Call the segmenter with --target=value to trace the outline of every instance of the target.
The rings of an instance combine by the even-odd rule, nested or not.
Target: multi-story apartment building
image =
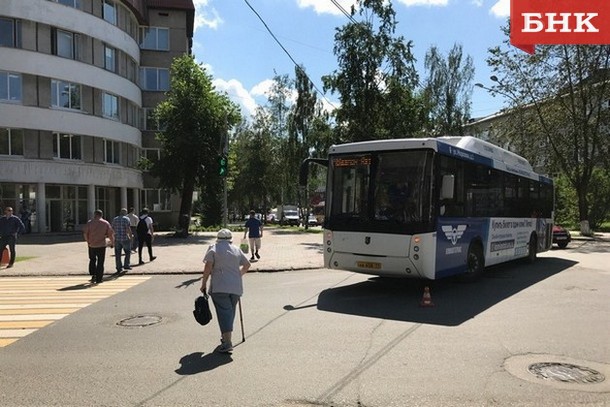
[[[192,0],[1,0],[0,5],[0,206],[14,206],[15,213],[30,217],[32,231],[41,233],[78,229],[87,222],[96,208],[102,209],[108,218],[115,216],[121,207],[150,208],[156,221],[168,225],[176,223],[178,205],[169,194],[157,188],[155,180],[137,168],[139,158],[159,155],[159,148],[154,136],[157,127],[151,113],[169,88],[169,68],[174,57],[191,52],[195,9]]]

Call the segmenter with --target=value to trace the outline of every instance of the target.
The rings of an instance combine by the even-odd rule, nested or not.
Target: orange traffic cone
[[[420,307],[433,307],[435,306],[431,299],[430,289],[427,285],[424,289],[423,297],[420,303]]]
[[[0,261],[0,265],[5,265],[9,264],[10,260],[10,253],[7,247],[6,249],[6,246],[2,252],[2,253]]]

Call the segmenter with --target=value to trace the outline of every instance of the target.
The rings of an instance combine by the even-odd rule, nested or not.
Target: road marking
[[[91,285],[86,277],[48,277],[42,278],[14,277],[0,278],[0,347],[5,347],[15,342],[19,339],[93,303],[124,291],[149,279],[147,276],[123,276],[117,279],[105,280],[101,285]]]

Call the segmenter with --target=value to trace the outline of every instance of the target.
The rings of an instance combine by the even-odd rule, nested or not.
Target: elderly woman
[[[233,351],[232,338],[233,325],[236,313],[236,306],[243,292],[242,276],[250,269],[250,263],[240,248],[231,244],[233,234],[227,229],[221,229],[217,235],[217,242],[209,248],[204,257],[204,268],[201,289],[201,293],[206,293],[208,280],[211,276],[209,291],[214,304],[221,333],[221,344],[217,351],[227,353]]]

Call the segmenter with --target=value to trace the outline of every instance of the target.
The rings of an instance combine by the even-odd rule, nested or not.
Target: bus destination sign
[[[333,167],[351,167],[366,166],[370,166],[372,162],[372,159],[370,155],[364,155],[366,156],[344,157],[337,157],[333,158]]]

